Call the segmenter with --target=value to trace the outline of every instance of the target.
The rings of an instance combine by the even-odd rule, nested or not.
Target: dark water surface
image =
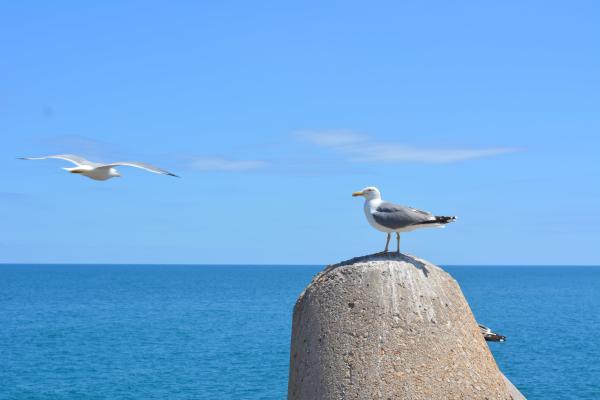
[[[321,266],[200,266],[112,265],[108,266],[0,265],[0,399],[284,399],[287,391],[288,357],[292,306],[299,294]],[[501,368],[529,399],[600,399],[600,347],[596,340],[600,324],[600,267],[447,267],[448,271],[458,280],[479,321],[508,336],[506,344],[489,344]]]

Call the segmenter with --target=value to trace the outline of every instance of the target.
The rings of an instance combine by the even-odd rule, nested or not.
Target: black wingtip
[[[437,216],[435,220],[433,220],[437,223],[441,223],[445,224],[453,222],[457,220],[457,217],[455,216]]]

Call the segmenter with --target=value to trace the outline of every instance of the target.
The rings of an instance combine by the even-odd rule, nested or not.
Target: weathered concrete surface
[[[513,400],[526,400],[526,399],[514,385],[510,382],[507,377],[503,375],[503,378],[507,386],[509,393],[512,397]]]
[[[330,266],[316,276],[299,298],[294,309],[288,394],[289,400],[395,399],[426,400],[443,399],[509,399],[513,398],[482,336],[469,307],[456,281],[442,269],[419,259],[403,255],[373,255]]]

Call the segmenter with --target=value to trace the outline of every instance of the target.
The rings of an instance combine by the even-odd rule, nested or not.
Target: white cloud
[[[232,160],[215,157],[202,157],[200,158],[195,158],[191,163],[192,168],[199,170],[206,171],[238,172],[256,170],[266,167],[268,163],[261,160]]]
[[[349,130],[331,130],[327,131],[301,131],[296,133],[296,135],[299,139],[324,147],[336,147],[352,145],[368,140],[368,137],[362,134]]]
[[[403,162],[445,163],[449,163],[479,158],[484,158],[517,151],[517,149],[500,147],[494,148],[472,149],[426,149],[394,144],[368,144],[348,150],[352,153],[356,161]]]
[[[22,193],[10,192],[0,192],[0,199],[14,200],[18,200],[24,198],[26,195]]]
[[[71,153],[80,154],[89,157],[105,157],[108,155],[116,153],[116,149],[112,144],[93,138],[80,135],[58,135],[54,136],[49,136],[39,140],[43,146],[47,148],[50,153]]]
[[[390,163],[405,162],[438,163],[449,163],[473,159],[490,157],[520,151],[516,148],[496,147],[474,149],[456,148],[452,149],[434,148],[423,148],[394,143],[377,142],[365,135],[349,130],[337,130],[333,131],[306,131],[298,133],[298,137],[317,146],[331,149],[344,154],[352,161],[361,162],[386,162]]]

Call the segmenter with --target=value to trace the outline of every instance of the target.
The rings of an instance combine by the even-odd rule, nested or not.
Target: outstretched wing
[[[100,167],[103,168],[108,168],[120,166],[128,166],[143,169],[147,171],[159,174],[171,176],[175,177],[179,177],[179,176],[157,167],[150,164],[139,162],[113,162],[115,163],[105,164]]]
[[[411,207],[407,207],[387,202],[383,202],[375,211],[372,215],[376,222],[387,228],[394,229],[398,229],[421,224],[434,220],[436,219],[431,213],[416,209]]]
[[[71,162],[77,166],[88,165],[92,166],[96,164],[84,158],[76,155],[68,154],[61,154],[59,155],[52,155],[40,157],[22,157],[18,159],[27,160],[32,160],[55,159],[59,159]]]

